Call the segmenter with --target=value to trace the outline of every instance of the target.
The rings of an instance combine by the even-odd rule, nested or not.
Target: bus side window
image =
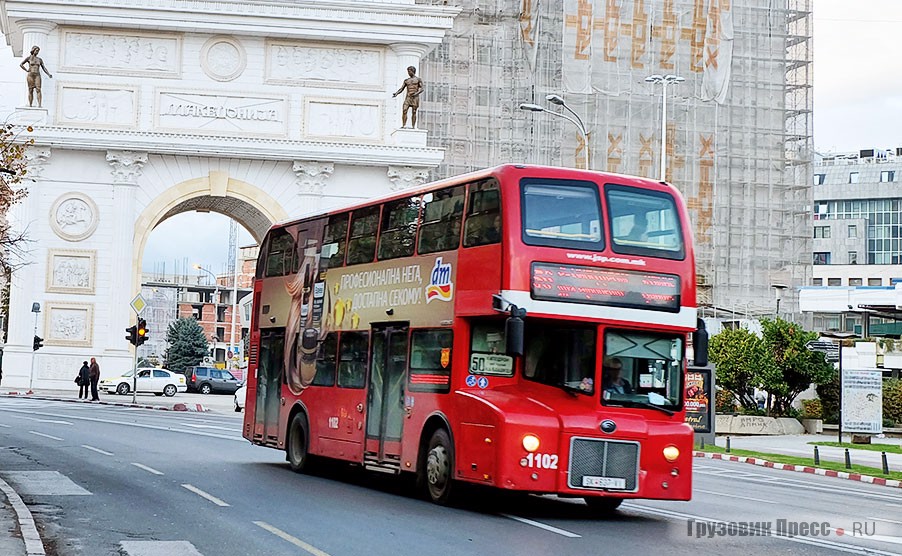
[[[367,332],[344,332],[340,334],[339,347],[338,386],[346,388],[364,388],[366,379],[366,366],[369,340]]]
[[[424,392],[445,393],[450,392],[451,359],[453,336],[452,329],[422,329],[411,331],[411,350],[408,380],[409,384],[408,390],[412,392]]]
[[[336,215],[330,217],[324,229],[319,262],[320,271],[328,269],[342,266],[344,261],[347,238],[347,234],[349,215],[348,213]]]
[[[471,185],[469,191],[469,199],[463,246],[468,247],[498,243],[501,238],[501,219],[499,190],[497,181],[492,178],[483,182]]]
[[[318,350],[316,362],[316,372],[312,384],[318,386],[333,386],[335,382],[337,352],[338,342],[338,334],[334,332],[327,334],[321,343]]]
[[[458,248],[460,240],[460,231],[464,205],[465,189],[464,185],[424,195],[423,217],[420,227],[420,233],[418,247],[418,253],[425,254]]]
[[[356,210],[352,214],[347,260],[348,265],[372,262],[374,260],[376,244],[376,237],[379,220],[379,206],[375,206]]]
[[[288,231],[284,229],[274,230],[269,240],[269,247],[266,258],[265,277],[283,276],[288,274],[291,268],[294,248],[294,242],[292,237]]]
[[[378,259],[382,260],[412,256],[414,252],[414,246],[419,216],[420,196],[385,203],[383,212],[379,238]]]

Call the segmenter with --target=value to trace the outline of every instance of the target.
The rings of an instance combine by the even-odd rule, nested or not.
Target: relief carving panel
[[[383,64],[383,51],[375,48],[327,47],[308,45],[285,41],[268,41],[266,48],[266,81],[278,83],[302,83],[309,86],[380,90],[382,86]]]
[[[265,135],[282,137],[287,135],[287,119],[288,107],[287,98],[283,96],[204,94],[166,90],[157,91],[155,120],[157,128],[181,131],[192,131],[201,133]]]
[[[49,302],[47,306],[47,315],[45,319],[45,341],[46,345],[71,346],[84,346],[88,347],[92,345],[93,323],[93,304],[59,303]]]
[[[363,101],[341,102],[337,101],[308,99],[305,103],[305,135],[309,138],[340,139],[371,140],[380,140],[383,135],[383,104],[370,101]]]
[[[180,35],[73,29],[64,29],[61,34],[61,71],[72,72],[167,77],[175,78],[180,76],[181,40]]]
[[[64,380],[70,383],[78,372],[83,362],[86,358],[75,356],[36,355],[36,378],[52,380]]]
[[[97,85],[75,85],[67,84],[60,86],[58,108],[57,121],[61,123],[81,125],[95,125],[125,127],[137,127],[137,99],[138,95],[136,89],[112,87]]]
[[[55,201],[50,213],[50,224],[55,233],[60,237],[68,241],[80,241],[92,235],[98,224],[98,210],[96,205],[89,196],[77,192],[70,192],[62,195]]]
[[[95,260],[96,252],[92,250],[69,250],[49,249],[48,254],[48,267],[46,286],[47,292],[93,294],[95,278]]]

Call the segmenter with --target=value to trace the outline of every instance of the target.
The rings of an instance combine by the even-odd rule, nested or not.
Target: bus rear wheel
[[[594,515],[602,516],[611,514],[619,508],[624,499],[618,498],[594,497],[583,497],[590,510]]]
[[[308,439],[309,439],[306,420],[302,413],[298,413],[294,417],[289,427],[288,440],[288,444],[286,447],[287,459],[293,471],[298,472],[302,472],[308,464],[309,457],[308,452]]]
[[[425,486],[430,499],[435,503],[445,506],[451,502],[455,491],[455,487],[453,478],[454,460],[453,447],[448,434],[444,429],[438,429],[433,434],[428,445],[424,469],[425,475]]]

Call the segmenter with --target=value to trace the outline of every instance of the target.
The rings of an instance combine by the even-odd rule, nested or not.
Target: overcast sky
[[[865,148],[887,148],[902,147],[902,43],[902,0],[814,0],[814,121],[815,149],[820,152],[850,152]],[[164,262],[167,272],[172,272],[175,265],[199,263],[217,273],[224,270],[228,256],[229,218],[213,213],[187,213],[172,217],[153,231],[144,254],[144,269],[150,272]],[[25,85],[24,75],[8,47],[0,44],[0,120],[20,101]],[[243,228],[239,228],[239,245],[251,244],[252,238]],[[43,56],[51,74],[57,70],[54,56]],[[191,229],[191,241],[185,241],[185,229]]]

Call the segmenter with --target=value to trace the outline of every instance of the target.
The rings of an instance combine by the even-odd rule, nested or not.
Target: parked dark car
[[[214,368],[197,366],[198,367],[188,367],[185,372],[189,392],[198,392],[202,394],[218,393],[233,394],[239,387],[241,382],[228,371]]]

